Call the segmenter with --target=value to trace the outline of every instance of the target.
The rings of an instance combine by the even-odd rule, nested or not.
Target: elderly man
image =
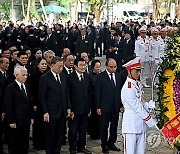
[[[8,77],[7,73],[9,65],[9,59],[5,58],[6,57],[1,57],[0,60],[0,120],[1,118],[0,123],[0,153],[3,153],[3,148],[2,144],[3,134],[5,130],[4,131],[3,126],[6,122],[4,124],[5,112],[4,103],[5,91],[7,84],[7,75]]]
[[[32,124],[33,123],[32,116],[33,107],[31,99],[31,95],[29,86],[25,83],[27,79],[28,74],[26,68],[22,66],[17,66],[14,71],[15,78],[16,78],[14,82],[9,85],[8,86],[6,90],[5,97],[5,101],[7,114],[9,127],[9,148],[10,154],[26,154],[28,153],[29,143],[29,136],[30,124]]]
[[[68,108],[66,90],[66,83],[67,81],[66,76],[63,72],[62,74],[63,66],[64,66],[63,59],[57,56],[52,59],[51,64],[51,69],[40,78],[40,82],[39,87],[40,91],[39,92],[40,102],[42,106],[43,115],[45,124],[46,152],[46,154],[60,154],[62,141],[63,137],[63,132],[65,116],[66,117],[70,116],[70,112]]]
[[[55,54],[52,50],[49,50],[45,51],[43,55],[47,62],[48,67],[48,71],[50,69],[51,65],[51,61],[53,58],[54,56],[55,58]]]

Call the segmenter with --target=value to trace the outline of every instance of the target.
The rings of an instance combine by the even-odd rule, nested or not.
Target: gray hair
[[[54,57],[53,57],[51,61],[51,65],[54,64],[55,64],[60,61],[63,61],[64,63],[64,59],[57,56],[56,56]]]
[[[27,69],[25,67],[21,66],[16,66],[14,70],[14,74],[15,76],[23,71],[27,71]]]
[[[44,52],[43,56],[46,57],[48,53],[49,54],[54,54],[55,56],[55,54],[52,50],[48,50]]]

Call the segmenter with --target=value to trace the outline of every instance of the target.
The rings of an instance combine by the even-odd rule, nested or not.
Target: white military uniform
[[[159,63],[160,63],[160,53],[161,55],[160,51],[160,47],[161,39],[157,38],[156,41],[153,37],[151,40],[150,38],[149,45],[149,57],[151,57],[151,71],[152,75],[155,74],[156,71]]]
[[[149,69],[149,56],[148,52],[149,46],[149,38],[147,35],[146,38],[143,38],[139,36],[137,40],[135,42],[135,51],[134,51],[136,55],[136,57],[140,57],[142,65],[145,69],[142,70],[140,78],[143,85],[145,86],[147,85],[146,82],[147,76]],[[146,31],[146,29],[142,29],[144,28],[140,29],[140,31],[144,31],[142,30]]]
[[[122,89],[121,93],[121,97],[123,105],[125,109],[123,116],[122,125],[122,132],[124,140],[124,154],[143,154],[145,153],[146,141],[146,126],[152,127],[156,125],[156,121],[150,116],[149,112],[149,108],[151,103],[144,103],[142,100],[142,87],[139,81],[137,81],[128,77]],[[130,66],[130,65],[135,66],[133,60],[128,63],[124,65],[125,67]]]

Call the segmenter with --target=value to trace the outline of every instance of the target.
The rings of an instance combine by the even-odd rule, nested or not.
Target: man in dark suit
[[[29,29],[29,36],[26,38],[25,43],[26,46],[31,48],[31,51],[34,51],[35,48],[40,47],[40,42],[39,41],[34,34],[34,29],[30,28],[32,29]],[[31,54],[34,55],[34,53]]]
[[[76,55],[80,55],[80,53],[84,52],[89,53],[89,42],[90,44],[88,37],[86,35],[86,30],[85,29],[81,29],[81,35],[79,36],[78,37],[76,41]]]
[[[13,23],[11,23],[8,25],[10,26],[5,28],[6,40],[5,40],[8,46],[9,47],[13,46],[17,46],[18,31],[16,30]]]
[[[50,50],[54,51],[54,44],[55,46],[54,40],[54,36],[52,32],[52,28],[48,28],[47,31],[47,35],[44,42],[44,49],[45,51]]]
[[[107,48],[106,59],[110,58],[114,58],[115,60],[115,51],[113,49],[115,46],[115,42],[114,35],[116,32],[115,28],[112,27],[110,30],[110,34],[107,38]]]
[[[115,144],[117,137],[117,129],[119,117],[120,107],[121,109],[122,105],[120,97],[122,85],[120,76],[117,72],[116,74],[117,65],[115,60],[113,59],[108,59],[106,62],[106,70],[97,76],[96,84],[95,89],[95,96],[96,102],[97,114],[100,115],[100,127],[101,133],[100,131],[101,143],[103,153],[109,153],[109,150],[117,151],[121,151],[120,150],[119,148],[115,146]],[[108,140],[108,131],[109,123],[111,123],[110,127],[110,131],[109,133],[110,135]]]
[[[119,73],[122,69],[122,63],[123,65],[122,61],[123,57],[123,52],[122,47],[124,38],[123,40],[122,36],[121,38],[120,35],[117,33],[114,34],[115,41],[115,45],[114,49],[116,52],[116,59],[115,59],[117,63],[117,70]]]
[[[125,33],[125,38],[122,45],[123,55],[123,61],[128,61],[126,60],[130,58],[128,57],[132,57],[134,54],[135,47],[135,43],[131,38],[130,33],[131,32],[127,31]]]
[[[65,75],[71,75],[69,74],[73,73],[74,69],[74,59],[75,59],[73,55],[72,54],[68,54],[64,56],[64,64],[63,73],[67,74]]]
[[[95,34],[93,30],[92,32],[92,28],[89,26],[88,25],[87,32],[87,37],[89,42],[87,43],[89,43],[88,48],[88,52],[90,57],[88,58],[93,59],[95,58],[95,51],[94,46],[95,38]]]
[[[30,124],[34,124],[33,123],[32,117],[33,107],[31,99],[30,87],[26,84],[25,83],[27,79],[28,74],[26,68],[22,66],[17,66],[14,71],[14,76],[15,74],[16,79],[13,83],[9,84],[7,88],[6,87],[5,100],[6,108],[8,120],[8,123],[10,127],[9,130],[9,148],[10,154],[16,154],[20,153],[22,154],[26,154],[28,153],[29,145],[29,136]]]
[[[96,30],[95,28],[96,40],[95,38],[96,46],[96,56],[98,56],[102,57],[102,38],[103,40],[102,35],[103,37],[102,33],[103,35],[102,30],[100,27],[100,25],[97,25]],[[100,51],[101,52],[98,52],[98,48]]]
[[[58,24],[56,25],[56,29],[54,33],[54,44],[55,42],[54,50],[52,51],[54,51],[56,56],[61,56],[63,48],[65,47],[64,38],[62,31],[62,25]]]
[[[9,59],[3,57],[1,58],[0,59],[0,153],[3,153],[3,135],[4,131],[3,127],[4,125],[3,121],[4,123],[5,113],[5,105],[4,101],[5,97],[5,89],[7,85],[7,72],[9,65]]]
[[[84,59],[86,63],[86,68],[85,72],[89,74],[91,74],[92,70],[91,69],[91,65],[89,63],[89,57],[87,53],[86,52],[82,52],[80,55],[80,57]]]
[[[66,54],[64,57],[64,66],[62,72],[68,76],[74,72],[74,59],[75,59],[73,55],[71,54]],[[66,141],[67,137],[66,136],[67,132],[67,128],[66,125],[67,121],[65,119],[64,130],[63,143],[61,144],[66,145]]]
[[[0,49],[3,49],[5,46],[5,38],[6,34],[5,36],[5,30],[4,32],[3,27],[4,26],[0,25]]]
[[[63,72],[62,74],[63,64],[63,59],[59,57],[54,57],[51,62],[51,69],[40,78],[40,82],[39,87],[40,91],[39,92],[40,102],[42,106],[42,108],[45,124],[46,154],[60,154],[63,135],[64,121],[65,117],[69,116],[70,115],[70,111],[68,108],[68,103],[66,92],[67,92],[66,85],[66,76]]]
[[[90,76],[86,73],[85,72],[86,67],[86,63],[84,59],[82,58],[76,58],[74,62],[75,71],[68,77],[69,100],[70,101],[71,109],[71,118],[69,121],[69,136],[70,154],[76,154],[76,149],[77,147],[77,152],[81,152],[87,154],[91,154],[91,152],[85,148],[86,144],[86,138],[87,128],[88,116],[90,116],[91,110],[90,111],[91,95],[91,80]],[[77,134],[78,136],[78,143],[77,140]]]

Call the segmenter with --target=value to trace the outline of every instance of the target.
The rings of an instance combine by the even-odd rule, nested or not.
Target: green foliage
[[[100,4],[102,0],[88,0],[89,4],[91,5]]]
[[[0,3],[0,13],[3,13],[3,16],[1,16],[2,19],[2,17],[7,20],[11,19],[10,18],[10,10],[11,6],[9,1],[5,2],[7,3]]]
[[[176,70],[176,78],[180,78],[180,74],[179,67],[177,67],[180,60],[179,47],[180,47],[179,45],[180,37],[177,36],[180,36],[180,31],[174,35],[171,35],[167,43],[168,43],[168,46],[165,52],[165,55],[163,59],[162,57],[163,62],[160,65],[158,70],[157,75],[159,79],[159,83],[158,92],[157,91],[158,98],[157,102],[159,102],[159,113],[157,117],[158,121],[158,127],[161,128],[162,128],[165,123],[169,120],[167,116],[164,113],[168,111],[168,108],[163,106],[165,105],[163,104],[170,103],[166,100],[168,96],[166,97],[162,96],[164,95],[164,87],[163,83],[167,82],[167,81],[169,77],[163,75],[166,69]]]
[[[57,1],[59,5],[68,9],[69,9],[70,6],[73,1],[74,0],[57,0]]]

